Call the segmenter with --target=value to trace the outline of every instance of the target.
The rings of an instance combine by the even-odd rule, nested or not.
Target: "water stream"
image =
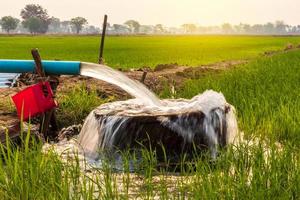
[[[141,100],[142,101],[146,104],[154,106],[161,106],[160,100],[150,91],[142,84],[140,82],[133,80],[129,78],[124,74],[107,66],[103,65],[96,64],[90,63],[86,63],[82,62],[81,65],[81,69],[80,74],[84,76],[92,77],[106,82],[114,85],[119,87],[134,97]]]

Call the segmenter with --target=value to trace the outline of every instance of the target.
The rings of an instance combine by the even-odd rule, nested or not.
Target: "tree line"
[[[47,10],[41,6],[36,4],[28,4],[21,10],[20,14],[21,20],[17,18],[10,16],[5,16],[0,19],[0,25],[3,31],[9,34],[12,31],[19,33],[23,33],[40,34],[44,34],[48,32],[53,33],[78,33],[82,30],[84,26],[88,24],[87,20],[82,17],[75,17],[67,21],[62,21],[57,18],[49,16]],[[96,32],[96,27],[90,26],[89,25],[89,29],[95,29]]]
[[[277,35],[300,34],[300,25],[292,26],[287,24],[282,21],[276,21],[275,23],[257,24],[252,25],[243,23],[236,25],[232,25],[228,23],[225,23],[220,26],[201,26],[194,24],[188,23],[178,27],[167,27],[161,24],[151,25],[143,25],[135,20],[129,20],[122,24],[112,24],[108,23],[107,28],[107,33],[110,34],[256,34]],[[11,16],[5,16],[0,19],[0,25],[3,32],[9,33],[13,32],[18,33],[44,34],[46,33],[71,34],[78,33],[95,34],[100,33],[100,28],[95,26],[89,25],[87,20],[83,17],[75,17],[69,20],[63,21],[55,17],[50,17],[46,9],[36,4],[28,4],[21,10],[20,14],[21,20]]]

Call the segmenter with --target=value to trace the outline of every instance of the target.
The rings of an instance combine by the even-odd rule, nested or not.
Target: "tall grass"
[[[6,96],[8,97],[2,97],[0,103],[0,110],[2,111],[9,112],[7,113],[12,112],[16,111],[15,110],[15,107],[14,107],[12,102],[10,98],[11,97]]]
[[[0,193],[1,199],[116,199],[187,199],[300,199],[300,193],[300,170],[299,166],[300,158],[296,146],[287,144],[281,150],[271,143],[267,149],[264,142],[253,145],[245,143],[237,147],[232,146],[226,151],[222,152],[217,160],[213,162],[198,156],[193,164],[182,163],[179,171],[173,171],[167,167],[156,168],[156,161],[155,152],[143,150],[141,154],[143,162],[139,164],[140,169],[133,174],[128,169],[128,162],[133,160],[132,154],[123,154],[124,172],[114,172],[110,161],[103,160],[102,168],[93,170],[89,172],[84,170],[76,154],[63,161],[53,152],[41,153],[41,143],[31,140],[28,133],[23,141],[23,147],[13,147],[7,142],[6,146],[0,145],[0,154],[2,158],[0,162]]]
[[[99,96],[96,91],[96,89],[93,89],[87,90],[84,84],[80,85],[76,85],[69,91],[64,92],[64,94],[58,94],[58,100],[59,104],[58,113],[58,121],[60,125],[65,127],[70,125],[82,123],[85,118],[93,109],[97,107],[103,103],[105,103],[111,100],[110,98],[104,99],[100,97]]]
[[[294,52],[285,53],[269,58],[261,58],[253,62],[221,74],[214,75],[198,80],[193,80],[187,81],[184,87],[179,93],[180,96],[189,98],[207,89],[213,89],[222,92],[225,96],[228,102],[235,106],[237,110],[240,128],[249,136],[262,136],[282,142],[291,142],[300,147],[300,55],[300,51],[292,51]]]

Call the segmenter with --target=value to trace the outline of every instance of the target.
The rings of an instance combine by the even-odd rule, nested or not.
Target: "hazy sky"
[[[156,24],[161,23],[170,26],[178,26],[184,23],[195,23],[201,25],[218,25],[227,22],[237,24],[241,22],[250,24],[272,22],[276,20],[282,20],[289,24],[295,25],[300,23],[300,0],[0,0],[0,16],[11,15],[19,17],[20,11],[26,4],[32,3],[39,4],[48,10],[49,15],[57,17],[66,20],[76,16],[82,16],[88,19],[89,24],[96,25],[100,24],[105,13],[109,15],[109,21],[111,24],[116,23],[123,23],[128,19],[136,19],[142,24]]]

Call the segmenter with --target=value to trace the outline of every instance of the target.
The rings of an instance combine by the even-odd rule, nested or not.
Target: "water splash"
[[[234,142],[238,130],[234,107],[227,103],[223,94],[210,90],[196,96],[191,99],[180,99],[160,100],[142,84],[129,78],[122,73],[104,65],[88,63],[82,63],[81,68],[81,75],[87,76],[99,79],[115,85],[121,88],[136,98],[125,101],[120,101],[104,104],[100,106],[91,112],[86,119],[78,138],[78,146],[87,159],[101,164],[101,152],[107,151],[112,153],[117,156],[114,151],[124,148],[134,146],[135,142],[139,142],[147,137],[149,132],[155,134],[150,136],[153,144],[158,143],[157,138],[163,139],[167,135],[171,136],[171,140],[176,141],[168,143],[169,139],[165,140],[165,144],[169,146],[172,151],[182,152],[187,146],[191,147],[192,144],[203,145],[210,150],[212,158],[216,158],[218,148]],[[134,123],[136,117],[143,120]],[[160,130],[154,128],[151,124],[155,124]],[[149,123],[148,119],[153,120]]]
[[[154,106],[161,106],[160,100],[150,91],[142,84],[140,82],[133,80],[129,78],[124,74],[107,66],[98,64],[88,63],[82,62],[81,65],[81,69],[80,74],[86,76],[92,77],[112,84],[119,87],[130,94],[131,95],[136,98],[139,99],[146,104],[148,104]]]
[[[189,100],[185,99],[171,100],[161,100],[162,107],[145,105],[137,99],[133,99],[125,101],[119,101],[102,105],[90,113],[85,122],[82,130],[79,136],[79,142],[85,151],[89,156],[97,156],[98,152],[104,150],[112,150],[130,145],[136,140],[141,140],[145,137],[144,133],[146,129],[142,122],[133,126],[132,117],[139,117],[146,118],[150,116],[155,117],[157,121],[163,128],[166,132],[161,134],[167,134],[167,132],[173,132],[183,140],[182,145],[191,144],[196,140],[201,140],[201,145],[205,145],[210,149],[212,157],[215,158],[217,154],[217,150],[218,146],[225,146],[233,141],[237,133],[237,124],[234,107],[227,103],[222,93],[215,92],[210,90]],[[179,145],[177,148],[181,148]]]

